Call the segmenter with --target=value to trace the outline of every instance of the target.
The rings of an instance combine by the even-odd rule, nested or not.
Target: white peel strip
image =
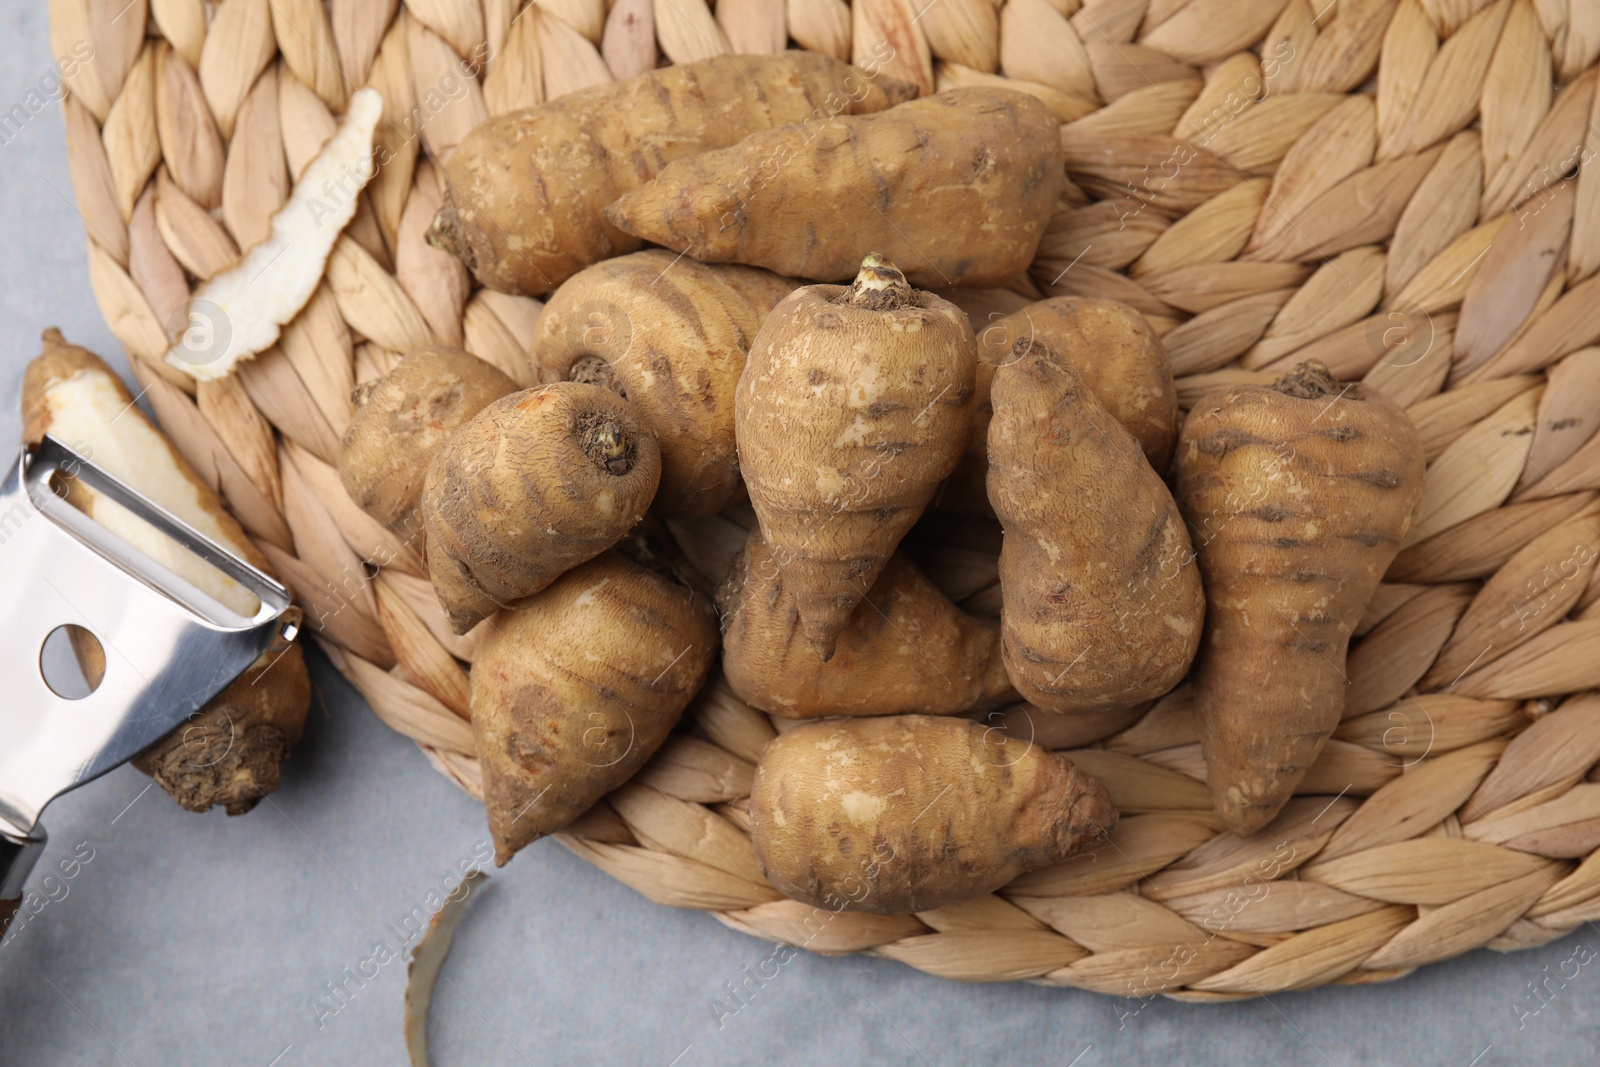
[[[225,378],[238,365],[277,342],[282,326],[291,321],[307,303],[320,282],[333,245],[356,212],[360,192],[376,171],[371,160],[374,131],[383,111],[383,96],[372,88],[362,88],[351,96],[342,124],[308,166],[284,205],[272,216],[270,235],[249,250],[237,263],[198,287],[186,306],[187,329],[165,356],[166,363],[201,381]]]

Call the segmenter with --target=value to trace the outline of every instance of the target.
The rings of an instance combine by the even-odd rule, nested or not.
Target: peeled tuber
[[[630,404],[609,390],[590,384],[564,382],[514,393],[489,405],[448,440],[429,464],[421,506],[428,543],[427,560],[435,590],[455,632],[464,633],[488,614],[547,587],[567,570],[615,545],[647,512],[661,473],[657,442]]]
[[[1107,790],[1065,759],[1029,742],[963,719],[908,715],[806,722],[769,741],[757,765],[750,801],[754,848],[762,872],[771,884],[792,898],[822,908],[892,914],[924,912],[996,890],[1024,872],[1056,863],[1113,829],[1118,817]]]
[[[1192,679],[1208,779],[1218,814],[1234,832],[1247,836],[1264,826],[1282,808],[1340,720],[1348,681],[1343,670],[1350,637],[1409,528],[1422,490],[1425,459],[1416,429],[1404,412],[1380,394],[1357,384],[1342,385],[1318,362],[1309,360],[1271,386],[1240,386],[1202,398],[1183,425],[1178,448],[1176,494],[1194,537],[1208,598],[1205,636]]]

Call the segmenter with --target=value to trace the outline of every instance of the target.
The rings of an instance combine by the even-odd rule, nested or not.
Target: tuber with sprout
[[[800,632],[795,604],[781,582],[775,556],[756,528],[717,594],[724,644],[723,670],[734,693],[747,703],[770,714],[792,718],[814,718],[833,715],[953,714],[1017,700],[1000,658],[998,625],[962,612],[899,552],[894,554],[837,639],[833,658],[824,663]]]
[[[637,772],[659,748],[709,674],[717,653],[716,625],[710,603],[669,573],[637,563],[614,550],[569,571],[537,596],[501,614],[480,645],[471,670],[472,727],[483,772],[484,795],[497,864],[503,865],[526,844],[564,827]]]
[[[583,381],[606,386],[628,400],[658,439],[663,471],[653,510],[671,517],[700,517],[721,511],[742,493],[735,439],[734,394],[750,344],[773,307],[798,284],[762,270],[737,266],[707,266],[658,249],[607,260],[577,273],[552,295],[540,316],[531,356],[538,382]]]
[[[33,445],[49,434],[271,577],[271,565],[210,488],[142,413],[119,378],[95,354],[69,343],[53,328],[44,332],[42,353],[25,369],[23,385],[24,438]],[[299,644],[280,638],[226,688],[177,729],[134,758],[133,763],[189,811],[205,811],[220,804],[230,815],[248,812],[279,785],[282,766],[301,735],[311,698],[310,681]],[[69,481],[65,499],[118,537],[230,609],[248,616],[258,607],[254,596],[245,588],[111,500],[75,481]],[[85,678],[95,682],[103,675],[105,650],[95,641],[73,642]]]
[[[341,480],[352,500],[374,519],[407,538],[421,534],[416,513],[429,463],[451,434],[490,403],[519,389],[518,384],[496,367],[461,349],[432,345],[406,355],[387,376],[358,385],[354,392],[355,412],[341,442],[337,465]]]
[[[923,912],[992,892],[1023,873],[1056,863],[1111,831],[1118,817],[1107,790],[1064,758],[1031,743],[964,719],[906,715],[806,722],[768,742],[757,765],[750,800],[753,844],[762,873],[772,885],[795,900],[830,909],[892,914]]]
[[[833,281],[851,277],[863,249],[878,248],[899,264],[913,283],[926,286],[1002,286],[1026,272],[1066,182],[1059,119],[1033,96],[1007,89],[968,86],[867,115],[840,115],[823,122],[799,122],[753,133],[732,147],[683,157],[605,209],[606,220],[625,232],[708,262],[749,264],[793,276]]]
[[[813,285],[796,290],[771,312],[753,343],[735,394],[739,461],[757,518],[807,640],[826,661],[858,601],[874,585],[898,544],[962,456],[970,419],[977,345],[967,316],[948,301],[911,287],[898,268],[876,254],[865,257],[851,286]]]
[[[1198,647],[1204,612],[1201,581],[1183,521],[1166,486],[1148,463],[1139,444],[1092,393],[1069,359],[1037,337],[1016,342],[1011,361],[995,369],[991,398],[987,493],[1004,531],[1000,560],[1003,656],[1011,679],[1027,701],[1052,712],[1104,712],[1161,696],[1181,681]]]
[[[563,382],[514,393],[488,405],[449,439],[428,466],[421,505],[430,577],[453,628],[461,634],[494,611],[546,588],[566,571],[615,545],[645,515],[659,482],[660,458],[656,441],[629,403],[606,388],[577,382]]]
[[[534,107],[497,116],[477,125],[454,147],[443,167],[443,204],[429,231],[428,241],[460,258],[481,284],[497,290],[537,296],[551,291],[588,265],[638,249],[641,241],[609,224],[600,214],[605,206],[649,179],[673,160],[733,144],[750,132],[784,124],[881,110],[914,96],[915,88],[880,72],[868,73],[818,53],[790,51],[775,55],[724,56],[662,68],[622,81],[592,86]]]
[[[1349,639],[1408,530],[1422,491],[1424,459],[1417,431],[1405,413],[1382,395],[1358,384],[1342,385],[1317,361],[1306,361],[1271,386],[1240,386],[1204,397],[1182,426],[1176,466],[1177,499],[1194,533],[1208,597],[1205,639],[1191,680],[1208,778],[1217,812],[1232,831],[1246,836],[1260,829],[1284,806],[1341,718],[1347,681],[1344,670]]]

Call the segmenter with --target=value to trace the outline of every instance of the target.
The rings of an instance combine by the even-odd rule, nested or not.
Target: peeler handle
[[[0,937],[4,936],[23,901],[23,885],[43,849],[45,841],[42,831],[37,831],[37,836],[17,837],[0,829]]]

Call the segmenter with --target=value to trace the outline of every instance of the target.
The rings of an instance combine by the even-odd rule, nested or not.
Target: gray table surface
[[[1593,1064],[1600,1037],[1600,959],[1535,1001],[1530,987],[1600,949],[1600,931],[1589,927],[1538,950],[1508,955],[1479,951],[1389,985],[1331,989],[1218,1006],[1135,1002],[1023,984],[969,985],[939,980],[886,960],[798,956],[730,1016],[711,1008],[769,949],[701,914],[657,907],[546,840],[494,875],[458,932],[432,1014],[434,1064],[820,1064],[1266,1064]],[[317,702],[278,794],[243,818],[186,814],[137,772],[125,767],[54,803],[46,818],[52,840],[40,870],[77,851],[94,856],[0,953],[0,1067],[88,1065],[392,1065],[406,1062],[402,1033],[403,960],[390,961],[336,1002],[326,988],[400,940],[391,930],[463,860],[471,861],[487,838],[481,807],[435,773],[411,743],[386,729],[321,655],[311,655]],[[49,324],[120,365],[122,349],[100,320],[86,277],[83,228],[72,202],[59,108],[51,101],[0,138],[0,443],[17,440],[21,372]],[[51,86],[45,5],[12,1],[0,17],[0,112]]]

